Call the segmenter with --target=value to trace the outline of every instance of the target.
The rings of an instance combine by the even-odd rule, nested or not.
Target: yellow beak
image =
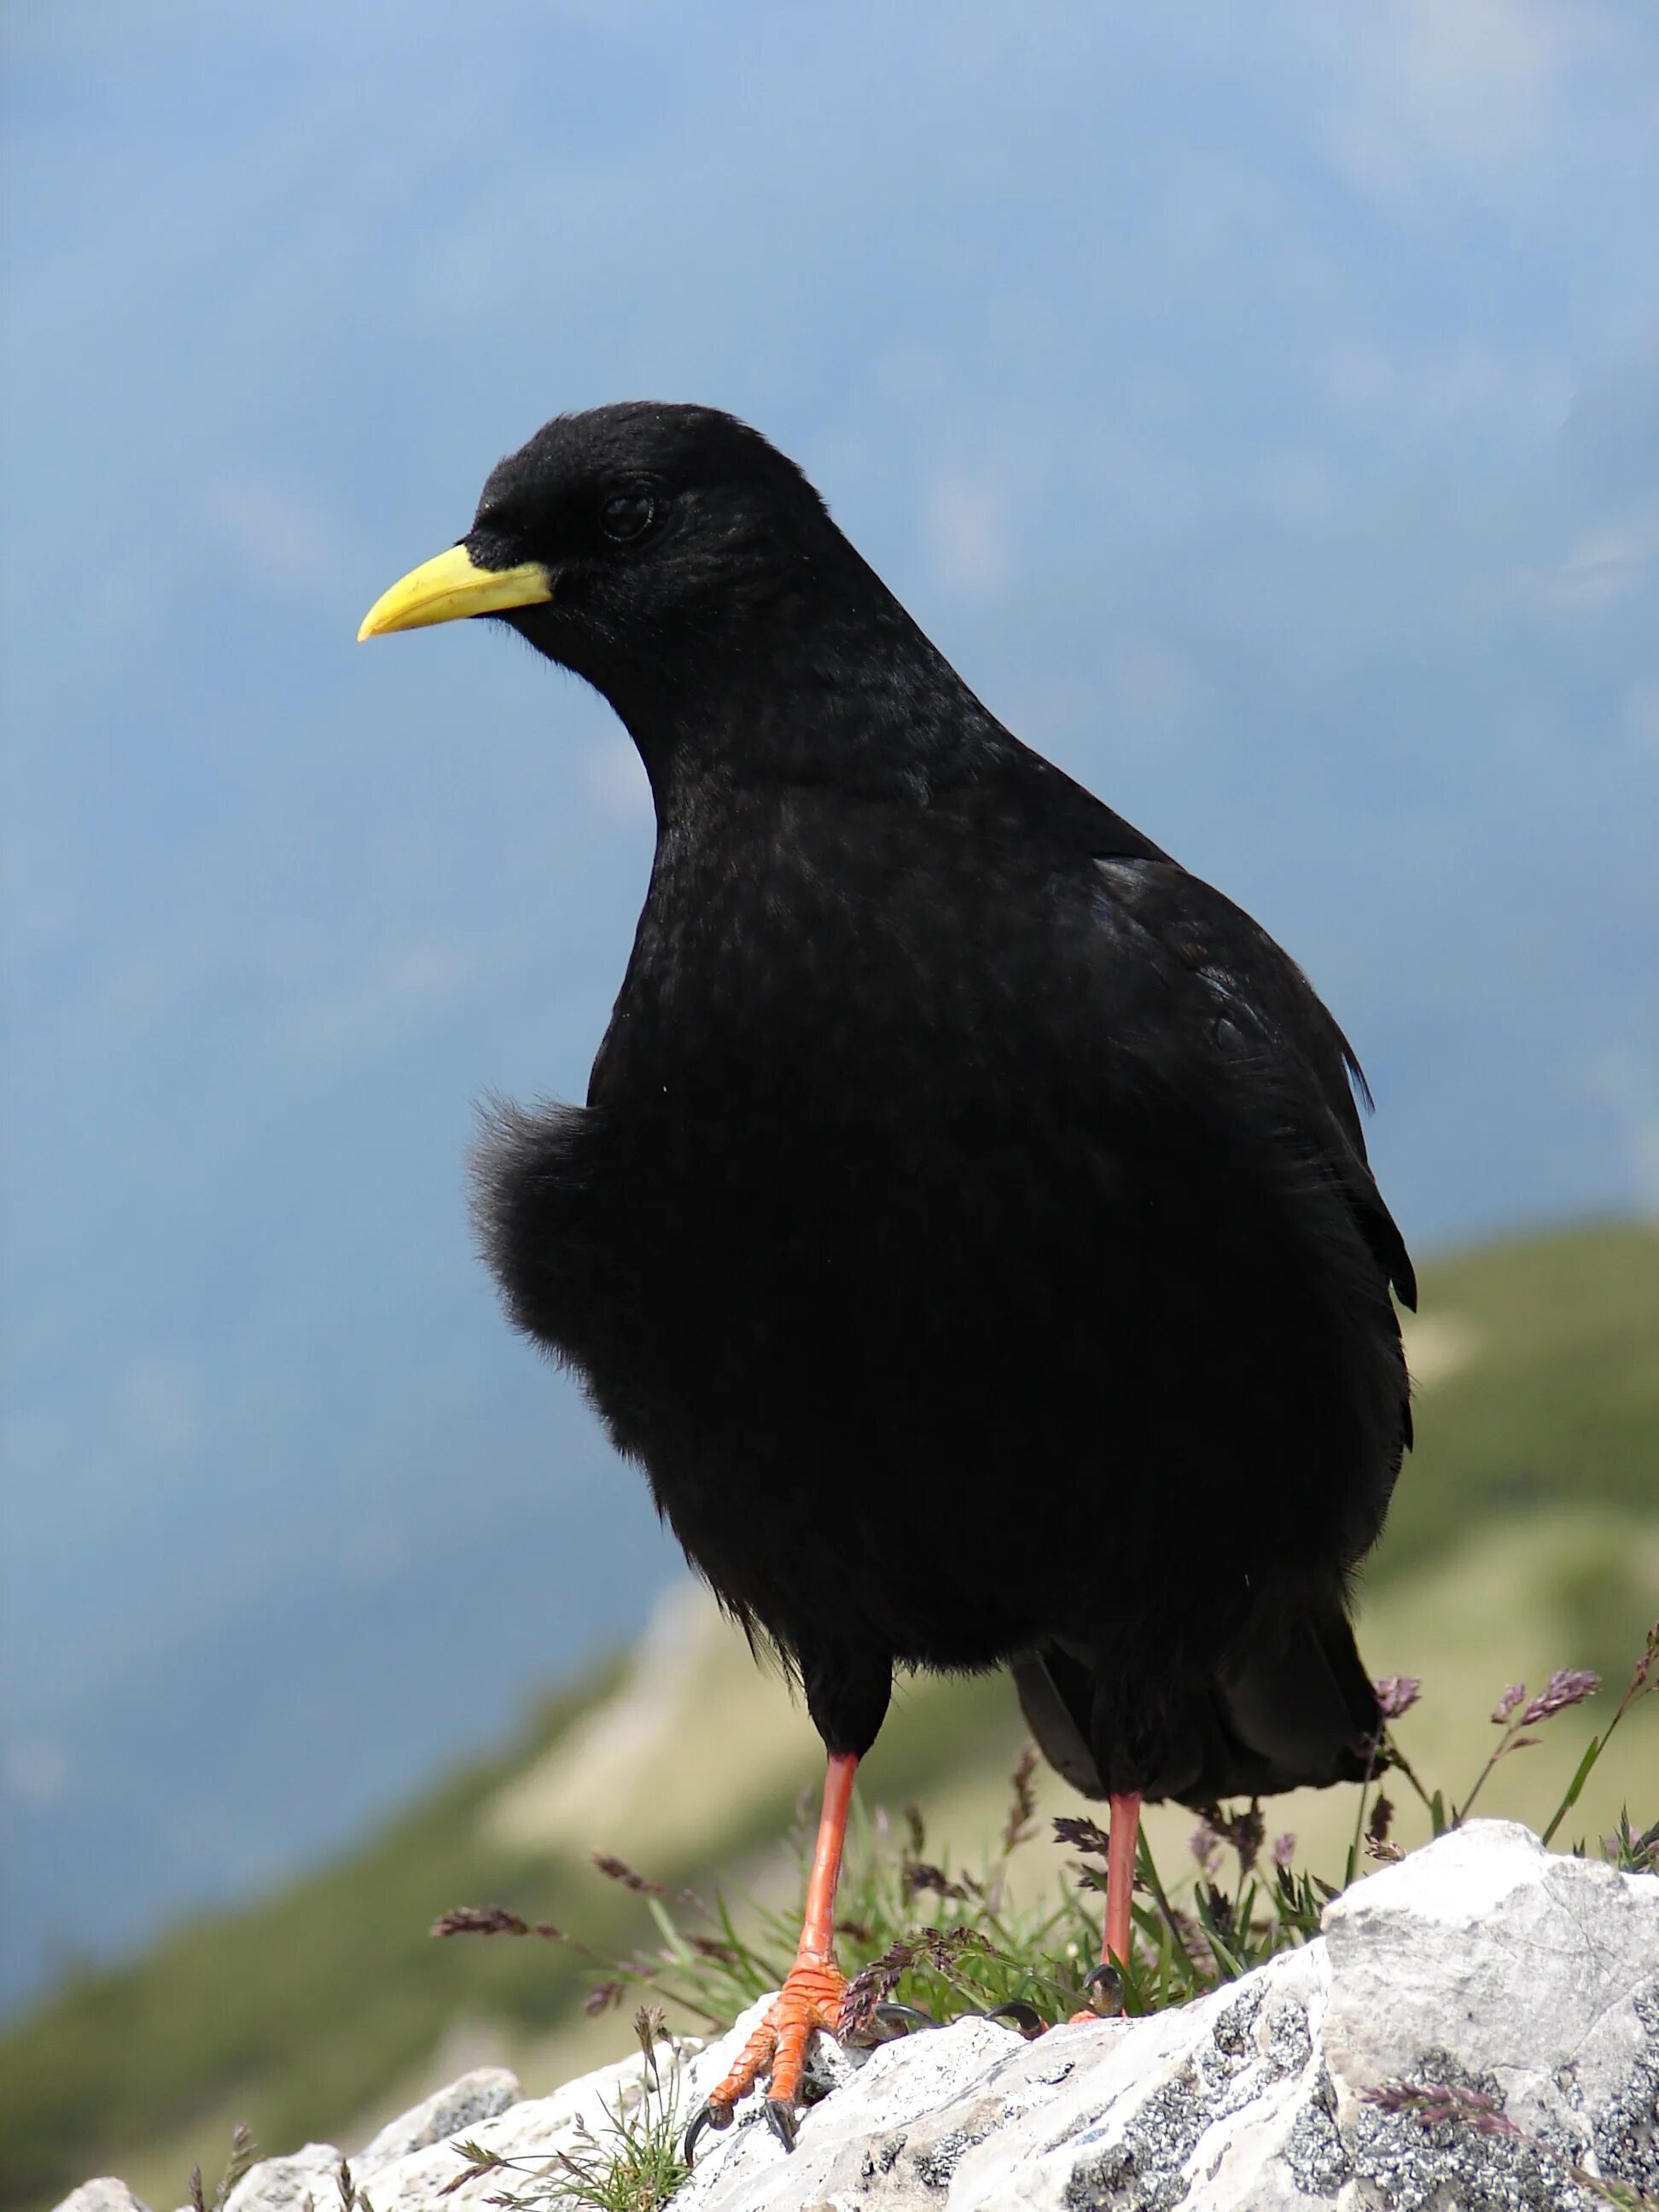
[[[542,563],[532,562],[495,572],[477,567],[464,545],[457,545],[416,568],[386,591],[371,608],[357,632],[359,642],[375,635],[549,601],[554,596],[550,579]]]

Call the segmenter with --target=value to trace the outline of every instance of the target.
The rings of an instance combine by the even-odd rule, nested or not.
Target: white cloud
[[[208,1436],[206,1382],[201,1363],[195,1356],[174,1351],[150,1350],[129,1363],[122,1381],[118,1431],[136,1457],[146,1462],[178,1460],[195,1454]]]
[[[1629,694],[1625,703],[1623,720],[1627,732],[1638,744],[1659,754],[1659,681],[1637,687]]]
[[[1573,545],[1566,559],[1546,580],[1546,596],[1551,604],[1562,610],[1585,611],[1613,606],[1630,598],[1639,588],[1659,548],[1659,514],[1650,518],[1600,526],[1585,533]]]
[[[1648,1217],[1659,1219],[1659,1117],[1650,1117],[1632,1126],[1629,1138],[1638,1202]]]
[[[202,492],[199,512],[209,533],[234,555],[258,585],[335,599],[352,576],[345,533],[318,495],[302,482],[258,464],[244,463],[221,471],[210,478]]]
[[[1659,1218],[1659,1036],[1631,1035],[1594,1056],[1581,1078],[1584,1092],[1612,1109],[1620,1129],[1635,1201],[1647,1213]]]
[[[337,1060],[367,1052],[383,1052],[426,1024],[434,1015],[453,1005],[483,966],[483,947],[453,934],[433,933],[409,939],[396,939],[360,953],[350,969],[319,966],[314,949],[305,957],[303,981],[296,978],[289,1000],[272,1024],[269,1044],[276,1055],[314,1060]]]
[[[1194,700],[1196,690],[1192,672],[1173,654],[1152,639],[1129,636],[1115,643],[1105,665],[1117,714],[1130,730],[1139,728],[1164,733],[1182,719]]]
[[[1431,219],[1447,188],[1504,198],[1533,199],[1565,154],[1562,129],[1571,61],[1595,33],[1589,0],[1555,5],[1555,0],[1383,0],[1383,4],[1322,9],[1309,28],[1322,42],[1333,81],[1319,139],[1333,168],[1354,191],[1395,216]]]
[[[52,1741],[33,1741],[19,1743],[8,1752],[0,1770],[6,1795],[36,1808],[49,1805],[60,1796],[69,1777],[70,1763],[64,1747]]]
[[[1076,465],[1092,496],[1104,504],[1114,524],[1146,529],[1161,539],[1180,533],[1202,513],[1210,488],[1200,466],[1173,441],[1144,428],[1139,433],[1114,428],[1103,421],[1091,424],[1079,437]]]
[[[1317,381],[1331,404],[1343,416],[1365,418],[1369,429],[1387,425],[1417,439],[1468,425],[1486,433],[1499,428],[1534,438],[1550,434],[1565,423],[1575,383],[1569,362],[1549,349],[1510,344],[1501,347],[1480,339],[1445,340],[1416,334],[1381,339],[1349,331],[1333,334],[1317,356]]]
[[[888,348],[876,362],[874,386],[883,398],[899,404],[921,407],[937,404],[951,390],[951,380],[949,365],[936,349],[912,342]]]
[[[617,731],[597,738],[586,750],[581,765],[581,781],[598,811],[615,819],[633,820],[651,815],[653,804],[648,778],[635,747],[626,736]]]
[[[123,939],[109,929],[96,936],[83,921],[74,949],[82,954],[88,944],[95,946],[96,960],[88,962],[88,979],[82,989],[53,1002],[46,1018],[46,1040],[56,1060],[93,1065],[108,1062],[141,1045],[189,1011],[211,976],[222,971],[234,948],[189,916],[179,921],[168,921]]]
[[[1006,504],[985,482],[947,464],[937,469],[924,489],[923,524],[929,557],[937,582],[943,590],[972,597],[994,597],[1008,583],[1007,540],[1008,533]]]
[[[1290,449],[1268,455],[1255,466],[1256,493],[1261,507],[1274,521],[1296,527],[1322,521],[1333,513],[1340,498],[1340,487],[1334,471],[1316,454]]]

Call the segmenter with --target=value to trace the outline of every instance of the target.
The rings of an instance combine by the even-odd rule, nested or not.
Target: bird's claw
[[[682,2157],[687,2167],[694,2167],[697,2142],[705,2130],[719,2132],[731,2127],[734,2116],[732,2107],[712,2100],[705,2100],[688,2124],[682,2141]],[[769,2097],[763,2101],[767,2126],[787,2151],[793,2152],[798,2136],[799,2118],[793,2103]]]
[[[924,2009],[899,2002],[885,2001],[873,2007],[870,2018],[872,2025],[892,2026],[903,2033],[935,2029],[939,2024]]]
[[[795,2106],[811,2037],[817,2031],[835,2034],[848,1986],[831,1958],[807,1954],[797,1959],[778,1995],[708,2100],[713,2124],[722,2124],[717,2115],[723,2112],[728,2118],[736,2105],[764,2077],[769,2078],[770,2094],[765,2103],[769,2124],[787,2148],[793,2148]],[[779,2120],[780,2112],[788,2113],[787,2122]]]
[[[793,2104],[769,2096],[764,2101],[765,2123],[787,2152],[793,2152],[796,2144],[799,2119]]]
[[[1023,2001],[1008,2001],[995,2007],[965,2014],[959,2016],[992,2021],[1006,2021],[1029,2040],[1044,2032],[1046,2023],[1033,2006]]]
[[[1096,2017],[1109,2018],[1119,2016],[1124,2009],[1124,1990],[1121,1973],[1115,1964],[1102,1960],[1084,1977],[1082,1989]]]
[[[700,2135],[706,2129],[719,2132],[730,2126],[733,2116],[732,2108],[706,2099],[687,2126],[683,2140],[682,2154],[685,2165],[690,2167],[695,2164],[696,2146]]]

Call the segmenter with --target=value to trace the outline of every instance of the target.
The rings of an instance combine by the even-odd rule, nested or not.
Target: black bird
[[[491,613],[605,695],[637,744],[655,798],[657,852],[630,960],[583,1106],[499,1114],[476,1166],[483,1240],[514,1322],[570,1366],[725,1608],[789,1661],[830,1754],[823,1814],[799,1957],[774,2014],[711,2103],[716,2123],[769,2069],[769,2114],[785,2136],[810,2032],[835,2026],[844,1985],[831,1954],[832,1903],[854,1766],[882,1726],[895,1668],[1011,1668],[1036,1739],[1068,1782],[1113,1802],[1104,1960],[1126,1957],[1139,1799],[1214,1800],[1356,1778],[1379,1715],[1346,1618],[1346,1579],[1380,1529],[1411,1424],[1395,1294],[1413,1303],[1411,1262],[1366,1164],[1351,1048],[1297,967],[1251,919],[1001,726],[840,532],[801,472],[750,428],[714,410],[638,402],[553,420],[489,475],[468,535],[382,597],[362,635]]]

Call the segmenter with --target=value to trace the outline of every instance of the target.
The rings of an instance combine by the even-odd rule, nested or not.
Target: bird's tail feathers
[[[1123,1769],[1115,1743],[1103,1743],[1093,1655],[1079,1645],[1048,1644],[1017,1656],[1012,1667],[1024,1717],[1043,1755],[1070,1785],[1091,1799],[1137,1786],[1148,1799],[1172,1798],[1200,1808],[1229,1797],[1262,1796],[1364,1778],[1380,1717],[1376,1699],[1339,1600],[1295,1614],[1277,1635],[1252,1641],[1221,1666],[1210,1683],[1173,1698],[1145,1731],[1133,1768]]]

